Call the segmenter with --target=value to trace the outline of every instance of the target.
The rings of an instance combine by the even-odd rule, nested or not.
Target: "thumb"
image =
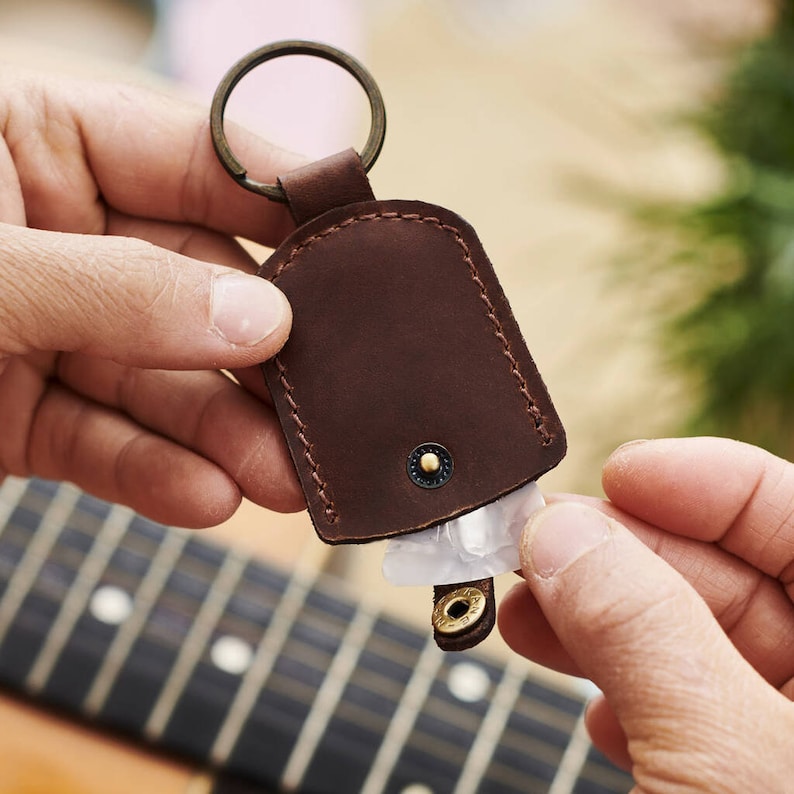
[[[79,351],[139,367],[173,369],[227,368],[243,367],[266,360],[278,351],[289,333],[292,312],[284,295],[267,280],[229,268],[192,259],[134,238],[54,233],[0,224],[0,276],[5,286],[0,292],[0,355],[27,353],[36,350]]]
[[[783,768],[789,751],[784,737],[792,735],[791,704],[764,681],[736,651],[701,598],[682,577],[616,521],[581,503],[557,503],[541,510],[530,519],[521,541],[522,566],[527,582],[557,636],[584,673],[600,687],[626,735],[638,791],[746,791],[779,790],[783,780],[789,780],[791,770]]]

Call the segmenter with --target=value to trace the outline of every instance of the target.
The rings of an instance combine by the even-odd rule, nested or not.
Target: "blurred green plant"
[[[644,265],[651,266],[651,287],[658,282],[662,294],[665,319],[663,341],[671,361],[687,375],[695,391],[695,406],[685,431],[737,437],[788,457],[794,456],[794,2],[782,1],[773,24],[762,37],[733,54],[733,64],[719,92],[692,121],[722,163],[725,175],[718,189],[706,199],[686,204],[659,203],[635,205],[631,215],[652,245],[643,250]]]

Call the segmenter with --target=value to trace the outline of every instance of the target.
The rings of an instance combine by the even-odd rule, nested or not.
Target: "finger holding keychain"
[[[217,370],[245,368],[275,354],[290,332],[290,306],[277,289],[252,275],[257,265],[234,238],[241,235],[273,246],[293,227],[285,206],[267,203],[235,187],[217,161],[206,131],[206,114],[201,107],[144,86],[83,78],[0,63],[0,481],[6,475],[70,481],[100,498],[127,505],[159,522],[190,527],[213,526],[233,515],[243,497],[274,510],[300,510],[304,502],[273,410]],[[298,166],[301,160],[240,129],[234,138],[255,172],[267,176]]]

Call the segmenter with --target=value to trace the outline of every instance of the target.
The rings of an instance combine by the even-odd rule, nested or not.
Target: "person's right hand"
[[[546,666],[592,679],[604,692],[589,705],[585,721],[594,742],[609,758],[633,772],[637,794],[691,792],[730,794],[794,792],[794,704],[794,604],[794,464],[747,445],[721,439],[703,438],[636,442],[620,448],[604,466],[603,483],[609,501],[562,496],[530,519],[522,539],[523,582],[501,604],[499,622],[503,636],[517,652]]]
[[[243,190],[222,170],[211,145],[207,110],[139,86],[59,77],[0,65],[0,472],[0,482],[5,474],[70,480],[104,499],[129,505],[156,520],[187,526],[216,525],[234,512],[242,496],[276,510],[299,510],[305,505],[276,416],[264,397],[260,372],[242,381],[262,388],[245,389],[216,370],[250,367],[273,356],[288,337],[291,318],[290,306],[277,288],[253,274],[257,265],[233,238],[238,236],[275,246],[293,226],[285,207]],[[302,161],[237,128],[230,131],[236,151],[255,178],[270,182]]]

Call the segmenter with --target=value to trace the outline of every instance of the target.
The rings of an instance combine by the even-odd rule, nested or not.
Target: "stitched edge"
[[[319,467],[312,454],[312,446],[306,434],[307,425],[301,419],[298,413],[298,406],[293,396],[294,390],[286,375],[286,368],[280,358],[276,355],[274,362],[279,372],[279,379],[285,392],[285,397],[291,409],[290,415],[298,430],[297,435],[304,448],[304,456],[310,468],[312,478],[318,490],[318,495],[324,506],[326,519],[330,525],[335,523],[339,517],[332,500],[328,493],[328,485],[320,476]]]
[[[381,220],[402,220],[431,224],[451,234],[461,249],[472,280],[479,289],[481,298],[486,309],[487,316],[493,327],[495,335],[502,345],[504,354],[510,366],[511,373],[516,381],[543,446],[551,445],[553,438],[545,425],[543,415],[529,392],[528,383],[519,368],[502,325],[495,312],[495,308],[480,277],[470,249],[459,229],[433,216],[425,216],[418,213],[407,213],[390,211],[363,214],[351,217],[308,238],[293,248],[288,258],[278,267],[273,276],[274,281],[290,266],[301,252],[316,242],[358,222]],[[310,468],[311,477],[318,489],[318,495],[325,507],[326,520],[332,525],[340,517],[329,494],[329,487],[320,475],[319,467],[312,454],[312,445],[308,438],[306,425],[300,417],[298,405],[294,398],[294,388],[288,379],[286,367],[277,355],[274,360],[279,372],[279,379],[285,391],[285,397],[291,409],[291,416],[298,430],[298,437],[304,447],[304,456]]]

